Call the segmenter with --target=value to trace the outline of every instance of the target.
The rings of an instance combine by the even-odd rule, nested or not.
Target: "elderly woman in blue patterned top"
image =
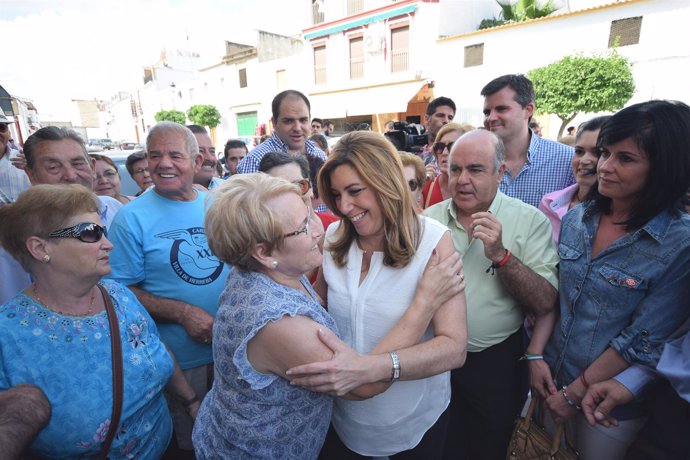
[[[172,435],[172,425],[163,394],[166,384],[171,392],[189,403],[190,414],[195,415],[199,405],[194,399],[194,394],[158,336],[155,324],[136,297],[123,285],[100,278],[110,272],[108,253],[112,248],[98,214],[98,201],[94,194],[81,185],[37,185],[24,192],[14,204],[0,208],[0,243],[35,279],[35,283],[0,307],[0,391],[26,382],[41,387],[53,408],[50,420],[29,448],[31,454],[45,458],[70,458],[98,455],[111,422],[113,387],[110,330],[104,297],[98,286],[104,287],[111,298],[120,328],[124,381],[122,416],[108,455],[110,459],[130,458],[157,459],[165,452]]]
[[[312,288],[304,274],[321,264],[323,258],[318,246],[322,230],[310,217],[310,211],[303,200],[300,188],[284,179],[258,173],[234,176],[214,191],[206,217],[206,234],[213,253],[223,261],[235,267],[228,278],[214,325],[214,351],[215,377],[213,387],[204,400],[194,427],[193,438],[197,458],[289,458],[312,459],[317,457],[330,422],[333,400],[331,395],[309,391],[289,383],[285,373],[290,367],[331,357],[333,352],[320,341],[318,332],[329,332],[333,341],[336,324],[322,306],[322,300]],[[389,355],[361,356],[350,350],[348,355],[353,363],[369,369],[368,383],[343,396],[351,398],[365,398],[386,389],[390,378],[391,365]],[[448,258],[430,270],[421,295],[430,298],[432,292],[450,290],[442,285],[454,276],[455,265]]]

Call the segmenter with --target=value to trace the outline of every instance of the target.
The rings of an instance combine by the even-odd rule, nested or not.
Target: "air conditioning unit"
[[[385,35],[383,31],[379,30],[369,30],[365,36],[364,40],[365,50],[369,53],[375,53],[379,52],[383,50],[385,45]]]

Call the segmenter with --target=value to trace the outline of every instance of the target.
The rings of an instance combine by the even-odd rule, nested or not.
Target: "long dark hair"
[[[690,186],[690,107],[683,102],[667,100],[654,100],[633,105],[623,109],[612,116],[601,128],[597,142],[598,149],[629,139],[633,140],[646,154],[650,164],[646,185],[627,220],[619,223],[625,225],[627,230],[640,228],[662,211],[667,210],[675,215],[679,214],[681,200]],[[611,199],[602,195],[595,189],[592,194],[603,213],[611,213]]]

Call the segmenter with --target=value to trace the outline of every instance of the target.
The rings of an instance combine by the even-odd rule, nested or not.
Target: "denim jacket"
[[[574,208],[564,217],[561,229],[559,248],[560,264],[560,315],[544,354],[558,385],[568,385],[609,347],[614,348],[627,362],[655,366],[667,337],[677,329],[690,314],[690,217],[685,214],[677,218],[665,210],[651,219],[645,226],[620,238],[599,253],[596,257],[592,257],[592,246],[599,222],[599,209],[592,201]]]

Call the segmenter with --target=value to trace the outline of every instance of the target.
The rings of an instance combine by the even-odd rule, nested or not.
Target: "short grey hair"
[[[489,131],[492,135],[494,137],[495,143],[494,172],[495,173],[497,172],[502,164],[505,163],[505,147],[502,139],[493,133]]]
[[[157,136],[172,132],[172,133],[181,134],[185,140],[186,149],[193,161],[196,156],[199,155],[199,150],[198,143],[194,134],[190,129],[180,124],[172,122],[163,121],[159,122],[150,129],[146,139],[146,151],[148,156],[149,149],[152,139]]]

